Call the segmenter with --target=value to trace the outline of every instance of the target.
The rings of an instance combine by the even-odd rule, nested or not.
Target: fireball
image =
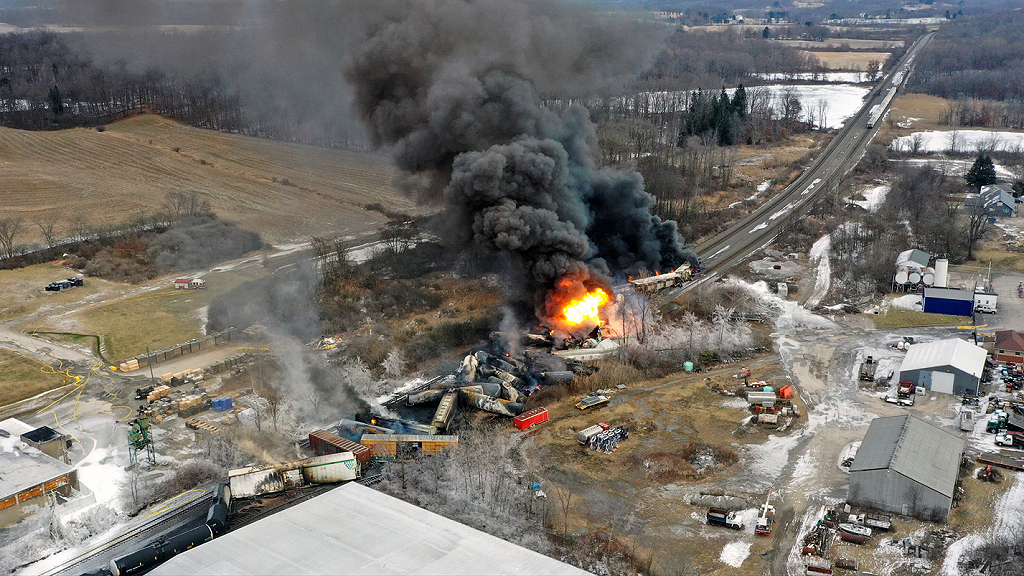
[[[583,296],[582,298],[570,301],[563,309],[563,313],[565,318],[570,324],[577,325],[587,321],[596,322],[601,322],[598,315],[601,307],[605,305],[610,301],[610,297],[604,290],[597,288]]]

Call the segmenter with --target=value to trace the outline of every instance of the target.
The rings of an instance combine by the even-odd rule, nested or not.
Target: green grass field
[[[152,291],[96,306],[73,315],[83,333],[102,335],[106,346],[106,355],[112,362],[119,362],[150,350],[155,350],[197,338],[203,334],[203,323],[201,319],[201,310],[209,305],[211,301],[243,283],[271,273],[270,269],[256,265],[245,268],[215,272],[203,276],[207,283],[207,290],[176,290],[171,285],[173,277],[169,276],[162,279],[166,286]]]
[[[0,380],[0,406],[4,406],[61,386],[70,383],[68,377],[61,374],[54,374],[46,368],[47,364],[33,358],[12,352],[0,350],[0,372],[3,376]]]
[[[879,315],[869,315],[873,320],[877,328],[892,328],[961,325],[970,325],[972,321],[970,317],[965,317],[927,313],[901,309],[893,307],[889,307]]]

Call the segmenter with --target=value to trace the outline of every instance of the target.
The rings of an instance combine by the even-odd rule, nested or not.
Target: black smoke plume
[[[552,2],[443,0],[409,3],[373,28],[352,56],[346,72],[355,87],[355,103],[375,144],[391,147],[398,166],[414,176],[409,180],[424,200],[443,204],[442,233],[454,246],[479,247],[509,256],[517,285],[516,303],[529,306],[542,321],[557,318],[562,307],[550,305],[609,284],[608,274],[644,269],[669,270],[695,258],[678,235],[675,223],[652,215],[653,197],[645,191],[638,173],[598,168],[594,160],[595,128],[584,108],[571,104],[559,112],[543,104],[539,90],[583,89],[622,79],[631,71],[642,71],[657,48],[657,36],[630,19],[604,19],[583,9]]]

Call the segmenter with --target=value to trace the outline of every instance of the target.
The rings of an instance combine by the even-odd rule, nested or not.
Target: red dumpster
[[[514,417],[513,422],[514,426],[522,430],[527,429],[535,425],[548,420],[548,413],[546,408],[539,407],[527,411]]]

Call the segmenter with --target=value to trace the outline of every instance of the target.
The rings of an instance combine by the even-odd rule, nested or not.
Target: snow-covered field
[[[1024,133],[1016,132],[973,130],[952,130],[948,131],[932,131],[916,132],[908,136],[904,136],[894,139],[890,146],[895,151],[910,152],[914,150],[916,139],[918,152],[951,152],[970,153],[987,150],[1002,151],[1015,151],[1024,150]]]
[[[854,83],[869,82],[873,80],[866,73],[860,72],[825,72],[821,73],[799,73],[795,74],[773,73],[769,73],[755,74],[755,76],[766,80],[778,82],[795,80],[800,81],[819,81],[833,83]]]
[[[815,125],[818,114],[823,111],[825,116],[824,125],[829,128],[840,128],[846,120],[856,114],[863,105],[865,96],[871,91],[869,87],[850,84],[803,85],[774,84],[749,89],[748,93],[754,90],[764,90],[769,94],[776,108],[780,110],[782,97],[789,92],[799,99],[803,111],[801,118],[809,121],[813,116]],[[651,110],[670,109],[669,103],[675,102],[671,109],[681,109],[680,103],[688,99],[688,93],[677,91],[644,92],[640,97]],[[731,96],[736,89],[726,89],[727,94]]]
[[[940,158],[912,158],[898,161],[903,164],[913,166],[931,166],[935,169],[939,170],[952,177],[962,177],[970,168],[973,164],[975,160],[959,160]],[[1009,179],[1018,177],[1016,173],[1008,167],[995,163],[994,166],[998,177]]]

